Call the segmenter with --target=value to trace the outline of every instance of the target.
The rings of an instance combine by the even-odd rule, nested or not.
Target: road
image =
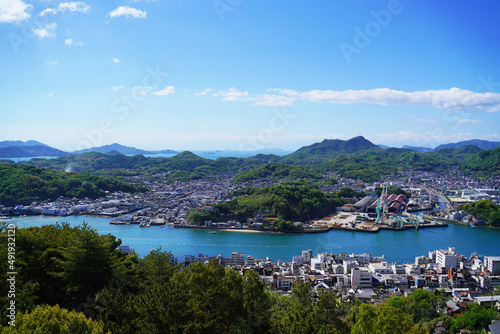
[[[439,197],[443,202],[446,206],[447,209],[454,210],[454,208],[450,202],[445,196],[441,195],[435,190],[431,188],[426,188],[428,187],[424,188],[430,193],[434,195]]]

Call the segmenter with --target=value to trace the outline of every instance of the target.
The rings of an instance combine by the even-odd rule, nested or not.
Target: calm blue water
[[[191,152],[203,158],[211,159],[215,160],[220,157],[227,157],[246,158],[260,153],[269,154],[274,154],[280,156],[286,155],[292,153],[293,151],[272,150],[266,151],[235,151],[231,150],[215,151],[209,151],[211,150],[203,151],[198,151],[196,150]],[[177,154],[146,154],[143,156],[153,158],[157,158],[161,157],[168,158],[175,156]],[[20,158],[14,157],[16,158],[4,158],[17,162],[28,161],[34,157],[28,157]],[[51,159],[58,157],[38,157],[36,158]]]
[[[292,153],[294,151],[280,151],[282,150],[260,152],[258,151],[235,151],[231,150],[215,151],[209,151],[211,150],[204,151],[200,151],[196,150],[194,151],[190,151],[200,157],[214,160],[220,157],[227,157],[246,158],[260,153],[269,154],[273,154],[281,156]],[[144,156],[153,158],[164,157],[168,158],[177,155],[175,154],[148,154]]]
[[[58,157],[52,156],[42,156],[40,157],[23,157],[5,158],[1,158],[4,159],[11,160],[15,162],[19,162],[28,161],[34,158],[47,159],[53,159]]]
[[[371,253],[376,256],[385,255],[386,260],[396,262],[412,262],[417,255],[428,255],[428,251],[451,246],[456,247],[456,251],[467,256],[474,252],[484,255],[500,255],[500,229],[472,228],[465,226],[451,224],[446,228],[400,231],[382,231],[376,234],[344,231],[331,231],[327,233],[310,235],[304,234],[285,234],[234,232],[221,232],[215,235],[202,230],[176,229],[170,226],[160,227],[141,228],[137,225],[123,226],[109,225],[110,219],[93,217],[73,216],[63,218],[36,216],[23,218],[14,218],[7,221],[20,227],[39,226],[65,220],[73,226],[86,222],[102,234],[111,233],[122,240],[122,245],[127,245],[134,249],[141,257],[147,255],[150,250],[160,247],[171,252],[182,261],[185,254],[204,254],[229,256],[233,250],[260,258],[268,257],[274,260],[278,259],[291,261],[293,255],[300,255],[302,250],[312,249],[313,253],[326,252]]]

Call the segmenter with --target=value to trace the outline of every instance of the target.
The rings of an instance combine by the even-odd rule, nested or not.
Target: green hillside
[[[304,167],[298,166],[287,165],[278,163],[271,163],[256,168],[246,172],[241,173],[234,177],[232,181],[234,183],[239,183],[251,181],[259,179],[270,178],[277,180],[288,179],[286,178],[297,179],[316,179],[321,177],[318,173],[310,169]]]
[[[438,158],[451,160],[457,163],[461,163],[471,158],[483,150],[473,145],[464,146],[464,147],[454,148],[445,148],[435,151],[427,153],[427,155]]]
[[[381,176],[407,170],[420,170],[424,171],[437,170],[435,171],[444,170],[455,163],[447,159],[429,155],[428,153],[420,153],[410,149],[389,148],[384,150],[375,150],[354,155],[344,155],[314,168],[321,172],[325,173],[329,171],[337,173],[345,177],[356,178],[367,182],[379,180]]]
[[[500,147],[494,148],[496,149],[482,151],[473,156],[469,159],[462,163],[459,167],[463,172],[469,172],[477,174],[483,176],[496,175],[500,175]]]

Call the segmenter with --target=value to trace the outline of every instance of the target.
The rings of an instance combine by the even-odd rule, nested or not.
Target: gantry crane
[[[387,187],[384,183],[383,188],[380,197],[378,198],[376,210],[377,214],[377,218],[375,222],[378,224],[382,224],[382,218],[387,216],[388,211],[387,194]],[[382,215],[381,217],[381,213],[382,211]]]

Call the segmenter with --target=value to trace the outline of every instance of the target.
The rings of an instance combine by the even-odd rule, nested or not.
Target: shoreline
[[[279,231],[266,229],[248,228],[239,227],[229,228],[218,228],[194,225],[174,225],[174,228],[198,229],[202,230],[215,231],[241,232],[262,233],[270,233],[293,234],[312,234],[327,233],[333,230],[338,230],[354,232],[377,233],[382,230],[397,231],[403,231],[417,229],[413,226],[396,227],[386,226],[376,226],[372,229],[356,228],[337,226],[331,226],[325,229],[293,230],[285,230]],[[419,229],[448,227],[448,224],[444,223],[430,223],[426,224],[421,224],[418,228]]]

